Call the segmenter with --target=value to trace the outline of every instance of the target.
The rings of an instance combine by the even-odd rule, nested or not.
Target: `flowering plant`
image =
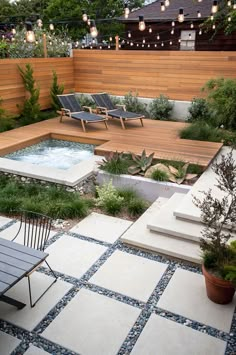
[[[193,201],[196,206],[200,208],[202,220],[205,226],[202,232],[202,237],[200,240],[200,247],[203,253],[203,262],[205,267],[216,275],[224,279],[228,279],[231,281],[236,282],[236,241],[228,242],[231,238],[235,237],[234,231],[236,227],[236,164],[233,158],[233,149],[226,156],[222,155],[220,160],[212,164],[212,169],[217,175],[217,182],[215,186],[223,193],[223,197],[217,197],[213,197],[211,189],[206,192],[202,192],[205,197],[202,202],[199,198],[194,197]]]

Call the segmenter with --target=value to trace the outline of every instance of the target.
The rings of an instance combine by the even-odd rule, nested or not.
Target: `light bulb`
[[[49,24],[49,28],[52,32],[54,29],[54,24],[52,23]]]
[[[91,22],[90,29],[90,33],[93,38],[97,37],[98,33],[95,23],[95,22],[93,19]]]
[[[178,21],[181,23],[184,22],[184,15],[183,8],[180,8],[179,11],[178,17]]]
[[[131,38],[131,33],[132,32],[128,31],[128,38]]]
[[[128,7],[128,5],[129,4],[125,3],[124,8],[124,17],[127,19],[129,16],[130,11]]]
[[[169,0],[165,0],[165,5],[167,8],[170,4],[170,1]]]
[[[171,30],[171,35],[175,34],[174,33],[174,29]]]
[[[88,17],[85,11],[83,10],[82,19],[85,23],[86,22],[88,21]]]
[[[202,17],[200,16],[202,16],[200,11],[197,11],[197,17],[200,18]]]
[[[176,26],[175,25],[175,21],[172,21],[172,27]]]
[[[149,29],[149,33],[152,33],[152,27],[150,25],[148,31]]]
[[[164,12],[165,10],[165,6],[164,2],[161,2],[161,11]]]
[[[218,1],[216,0],[214,0],[212,6],[211,11],[213,14],[217,12],[218,10]]]
[[[146,27],[144,20],[144,16],[139,16],[139,29],[140,31],[144,31]]]

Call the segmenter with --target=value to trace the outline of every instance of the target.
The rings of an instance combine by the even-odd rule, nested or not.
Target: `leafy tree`
[[[21,113],[28,121],[28,123],[31,123],[37,121],[40,111],[39,99],[39,95],[40,91],[39,88],[35,87],[36,82],[33,76],[33,69],[31,65],[30,64],[26,64],[25,69],[24,69],[19,66],[18,66],[20,73],[22,79],[25,87],[25,90],[29,93],[29,97],[25,99],[23,107]]]
[[[53,109],[56,110],[60,108],[59,101],[57,97],[57,95],[61,95],[63,93],[64,89],[64,85],[59,85],[58,83],[58,79],[57,74],[54,70],[53,73],[53,79],[50,91],[52,106]]]

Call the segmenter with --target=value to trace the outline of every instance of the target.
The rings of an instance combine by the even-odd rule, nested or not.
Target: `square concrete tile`
[[[8,240],[12,240],[16,235],[18,231],[20,226],[20,222],[16,222],[6,229],[0,232],[0,237]],[[21,228],[21,231],[17,237],[15,241],[20,244],[23,244],[24,228]],[[51,231],[49,237],[49,239],[53,237],[53,236],[58,233],[55,231]]]
[[[82,289],[62,311],[55,319],[45,330],[42,334],[42,336],[77,353],[85,355],[115,355],[125,339],[129,331],[135,322],[140,313],[139,309],[107,297],[85,289]]]
[[[157,304],[158,307],[162,308],[204,324],[226,332],[230,331],[231,324],[236,301],[236,296],[232,303],[227,305],[219,305],[214,303],[208,299],[206,294],[204,276],[188,271],[180,269],[177,269],[171,279],[168,285]]]
[[[13,220],[11,219],[6,217],[0,216],[0,229],[2,227],[11,221]]]
[[[92,277],[89,281],[95,284],[133,298],[146,302],[150,296],[166,269],[167,265],[158,262],[134,255],[119,251],[115,251],[109,258]]]
[[[33,345],[30,345],[28,349],[24,354],[25,355],[44,355],[51,354]]]
[[[72,237],[64,235],[52,244],[45,250],[50,255],[47,259],[52,269],[62,273],[73,277],[78,278],[82,277],[85,272],[96,262],[107,249],[106,247],[90,242],[82,240]]]
[[[15,348],[20,344],[21,340],[18,339],[12,336],[1,331],[0,332],[0,355],[10,355]]]
[[[132,222],[118,218],[97,213],[93,212],[70,230],[71,232],[103,241],[105,242],[112,243],[116,241],[132,224]]]
[[[66,282],[59,280],[51,287],[37,304],[32,309],[30,306],[29,300],[28,281],[26,277],[25,277],[11,289],[5,294],[13,298],[27,304],[22,310],[19,310],[15,307],[7,304],[3,302],[0,302],[0,318],[29,331],[32,331],[35,327],[47,314],[62,298],[69,290],[73,286]],[[32,294],[33,300],[37,298],[47,287],[51,283],[53,279],[48,276],[38,272],[34,272],[31,276],[31,282]]]
[[[179,355],[177,354],[186,355],[224,355],[226,347],[226,342],[177,323],[166,319],[156,315],[151,315],[151,316],[136,343],[130,355],[152,355],[156,354],[161,355]]]

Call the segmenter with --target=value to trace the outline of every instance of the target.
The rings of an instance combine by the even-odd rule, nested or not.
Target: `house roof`
[[[128,20],[123,17],[121,18],[122,22],[131,22],[138,21],[138,16],[143,15],[145,20],[165,21],[170,20],[176,20],[179,12],[179,8],[183,8],[185,17],[186,19],[193,20],[193,19],[200,20],[197,15],[197,11],[201,11],[201,18],[206,18],[211,15],[212,0],[203,0],[202,2],[198,2],[198,0],[170,0],[170,4],[165,11],[161,12],[161,0],[156,1],[130,13]]]

